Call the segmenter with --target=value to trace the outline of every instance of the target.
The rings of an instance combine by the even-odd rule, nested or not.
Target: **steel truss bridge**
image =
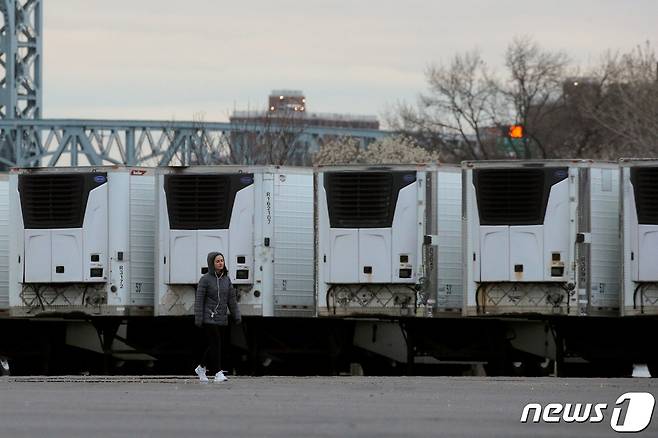
[[[216,151],[233,134],[253,134],[257,140],[262,128],[255,124],[247,126],[213,122],[141,121],[62,119],[42,119],[42,70],[43,0],[0,0],[2,26],[0,30],[0,167],[14,167],[100,165],[117,164],[151,166],[184,165],[208,161],[201,155]],[[310,150],[316,150],[326,137],[354,137],[364,145],[387,134],[378,130],[320,127],[307,126],[295,134],[297,140]]]
[[[208,163],[207,155],[222,148],[232,133],[261,135],[259,126],[240,126],[227,123],[207,122],[126,121],[116,120],[92,120],[6,119],[0,121],[0,165],[26,167],[68,165],[109,165],[116,164],[150,166],[187,165],[197,163]],[[305,127],[302,132],[296,133],[296,140],[303,143],[311,150],[316,150],[325,138],[344,136],[357,138],[364,144],[386,135],[385,131],[311,127]]]

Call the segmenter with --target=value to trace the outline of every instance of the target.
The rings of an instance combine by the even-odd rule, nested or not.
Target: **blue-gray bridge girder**
[[[0,0],[0,118],[13,119],[31,119],[40,118],[42,113],[42,62],[43,58],[42,35],[43,24],[42,15],[42,0]]]
[[[194,155],[220,150],[232,133],[262,133],[263,127],[256,124],[234,124],[222,122],[106,120],[56,119],[0,119],[0,163],[12,167],[101,165],[162,166],[195,164]],[[296,141],[304,142],[310,150],[318,150],[320,143],[328,138],[345,137],[357,138],[363,146],[390,133],[381,130],[303,126],[295,128]],[[291,128],[281,127],[282,131]]]

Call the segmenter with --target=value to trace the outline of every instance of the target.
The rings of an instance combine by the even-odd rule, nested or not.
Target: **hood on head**
[[[221,255],[220,254],[219,252],[209,252],[207,258],[208,268],[208,272],[211,273],[215,272],[214,271],[214,260],[217,255]]]

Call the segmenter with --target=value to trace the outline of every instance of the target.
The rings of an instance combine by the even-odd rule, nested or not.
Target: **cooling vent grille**
[[[106,181],[106,174],[102,173],[86,174],[81,173],[77,174],[19,175],[19,188],[24,225],[26,229],[82,228],[84,215],[90,190],[100,185]]]
[[[474,171],[474,177],[480,221],[480,225],[534,225],[543,224],[546,207],[550,190],[553,184],[566,178],[568,173],[567,168],[547,168],[535,169],[516,168],[512,169],[478,169]]]
[[[224,175],[165,175],[165,188],[170,225],[171,229],[185,230],[202,229],[225,229],[229,227],[234,199],[237,191],[253,182],[253,175],[241,174],[228,174]]]
[[[331,228],[384,228],[391,227],[400,188],[411,183],[416,180],[415,172],[331,172],[325,173],[324,184],[327,194],[330,222]]]
[[[648,167],[641,168],[631,168],[631,181],[633,185],[638,219],[639,224],[658,224],[658,168]]]

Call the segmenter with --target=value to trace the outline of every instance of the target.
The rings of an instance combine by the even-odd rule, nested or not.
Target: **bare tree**
[[[566,75],[566,70],[569,62],[566,54],[562,52],[553,52],[543,49],[528,36],[515,37],[505,52],[505,64],[508,75],[507,79],[501,82],[496,81],[496,86],[503,96],[504,110],[510,111],[507,120],[524,126],[526,139],[523,143],[522,158],[532,158],[537,155],[543,159],[552,156],[552,145],[539,135],[541,128],[554,112],[560,111],[559,101]]]
[[[297,111],[258,111],[254,112],[248,111],[232,118],[231,122],[235,128],[231,131],[228,143],[229,154],[231,158],[231,162],[237,164],[256,164],[297,165],[310,163],[310,158],[306,155],[307,145],[303,143],[303,136],[306,126],[305,112]]]
[[[655,156],[657,147],[658,131],[658,63],[655,51],[648,42],[626,53],[606,53],[600,64],[590,74],[597,93],[592,93],[585,99],[580,99],[578,103],[579,110],[603,131],[607,140],[601,149],[600,153],[616,158],[622,156]]]
[[[169,144],[177,146],[178,151],[175,155],[175,162],[186,165],[223,164],[234,164],[249,165],[260,164],[295,165],[310,164],[311,158],[306,152],[308,147],[302,140],[306,125],[305,117],[301,112],[287,111],[276,113],[264,111],[256,112],[248,111],[232,120],[232,129],[226,132],[211,131],[208,127],[203,113],[194,114],[192,129],[175,129],[173,123],[162,128]]]
[[[425,71],[429,89],[427,94],[421,94],[416,108],[406,104],[399,104],[389,116],[388,121],[392,128],[414,139],[429,150],[439,151],[448,160],[458,161],[462,159],[492,158],[495,154],[494,143],[485,128],[497,124],[499,108],[497,90],[492,84],[489,72],[478,51],[474,50],[463,54],[456,55],[447,66],[431,66]]]
[[[163,134],[167,137],[169,145],[177,146],[177,152],[173,161],[185,165],[194,165],[227,164],[231,162],[230,145],[229,139],[225,133],[212,131],[208,129],[204,113],[200,112],[193,115],[193,123],[191,129],[174,129],[174,122],[163,128]]]
[[[421,95],[416,109],[406,104],[399,104],[388,118],[389,124],[396,130],[414,138],[422,145],[430,149],[438,149],[446,161],[458,161],[464,159],[488,159],[513,156],[521,158],[544,157],[553,156],[552,145],[540,134],[552,132],[544,128],[554,112],[559,111],[559,101],[569,59],[564,53],[544,50],[529,37],[516,37],[509,46],[505,55],[505,74],[501,77],[487,67],[478,51],[472,51],[456,55],[447,66],[431,66],[426,73],[429,91]],[[503,127],[511,124],[521,124],[525,127],[526,139],[509,145],[520,146],[509,152],[501,141]]]

